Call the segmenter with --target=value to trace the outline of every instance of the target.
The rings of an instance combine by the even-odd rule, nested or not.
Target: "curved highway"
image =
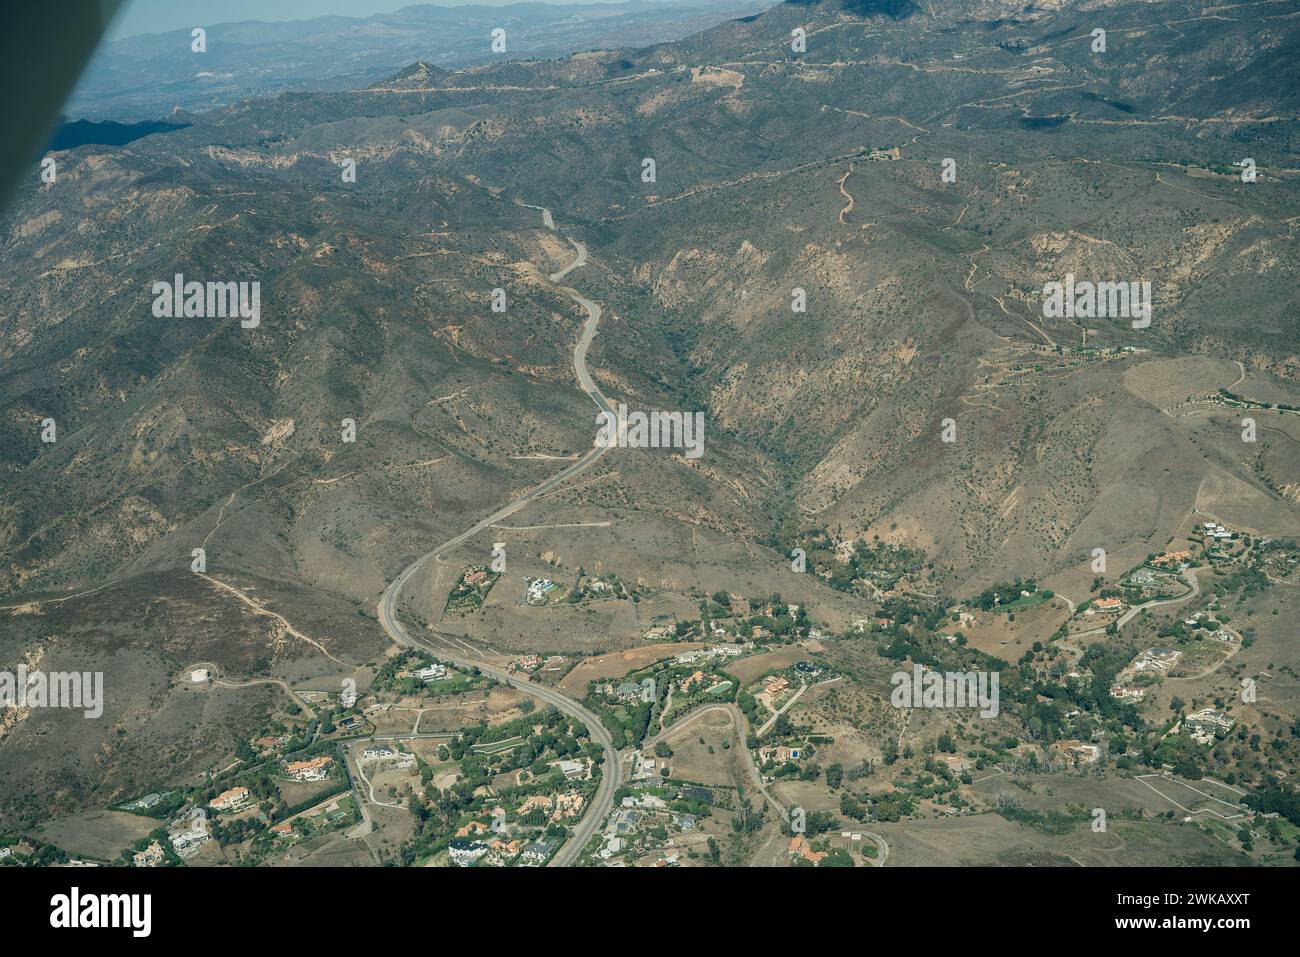
[[[568,866],[576,860],[612,806],[614,794],[621,781],[621,759],[609,733],[596,715],[577,702],[556,690],[508,673],[504,669],[434,647],[409,633],[399,619],[398,606],[402,590],[410,579],[428,562],[452,550],[490,526],[508,517],[594,463],[607,451],[607,446],[594,446],[562,470],[462,532],[419,557],[399,573],[382,594],[377,608],[379,621],[393,642],[406,647],[421,647],[462,668],[473,668],[548,704],[584,723],[592,737],[604,749],[604,762],[600,783],[586,813],[574,830],[574,835],[551,860],[551,866]],[[567,287],[561,288],[587,312],[587,318],[574,350],[573,365],[579,384],[600,410],[614,415],[612,408],[591,377],[586,364],[587,351],[596,334],[602,313],[600,306]],[[570,239],[576,251],[575,261],[549,278],[558,284],[569,272],[586,264],[587,250],[583,243]],[[551,211],[539,207],[542,211],[544,224],[554,230]]]

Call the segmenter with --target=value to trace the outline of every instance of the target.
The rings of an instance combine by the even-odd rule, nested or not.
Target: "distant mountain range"
[[[1135,358],[1213,357],[1222,367],[1200,390],[1232,386],[1238,359],[1262,373],[1285,402],[1296,373],[1294,132],[1298,92],[1275,79],[1296,46],[1295,0],[1249,20],[1200,15],[1197,3],[1111,3],[1006,16],[1007,3],[947,0],[923,15],[891,3],[784,4],[671,43],[543,61],[505,60],[454,72],[422,60],[357,89],[267,97],[184,118],[194,125],[118,147],[64,153],[57,189],[32,184],[18,200],[3,248],[0,458],[10,472],[9,522],[0,529],[0,592],[78,584],[120,568],[169,564],[231,489],[273,471],[291,454],[309,475],[334,456],[328,423],[412,395],[415,406],[385,413],[413,461],[426,451],[424,397],[470,388],[482,420],[469,430],[449,407],[432,433],[495,484],[517,466],[503,455],[576,449],[589,441],[587,399],[571,387],[564,308],[526,262],[565,264],[568,246],[547,246],[526,203],[544,204],[586,240],[608,312],[592,362],[643,406],[707,409],[720,472],[680,472],[658,460],[638,493],[659,502],[718,499],[701,520],[766,536],[776,523],[908,536],[939,560],[952,586],[973,587],[997,575],[1069,567],[1099,538],[1136,549],[1164,534],[1210,480],[1250,505],[1237,525],[1285,529],[1294,523],[1294,445],[1269,441],[1245,471],[1222,435],[1146,396],[1158,374],[1128,375]],[[175,273],[261,279],[266,320],[252,335],[224,325],[149,320],[147,289]],[[1157,318],[1141,333],[1122,322],[1045,318],[1038,297],[1065,276],[1154,281]],[[365,23],[387,36],[403,22],[410,42],[444,16],[479,37],[508,10],[415,8]],[[303,29],[294,24],[213,28],[208,56],[235,43]],[[481,295],[502,282],[511,290],[510,323],[484,321]],[[43,449],[31,424],[49,414],[67,425],[57,448]],[[950,450],[937,439],[945,417],[959,422],[964,439]],[[284,535],[300,543],[320,534],[286,513]],[[1249,152],[1265,172],[1246,186],[1234,164]],[[749,469],[745,501],[733,500],[727,473]],[[1092,23],[1109,26],[1107,53],[1090,52]],[[355,187],[338,181],[341,157],[358,161]],[[808,314],[791,316],[793,288],[807,291]],[[657,160],[657,182],[640,181],[643,157]],[[530,423],[537,401],[565,410]],[[791,51],[794,29],[807,32],[807,52]],[[364,29],[348,20],[324,38]],[[343,578],[378,577],[372,563]]]
[[[193,53],[190,29],[134,36],[106,43],[97,53],[64,112],[74,118],[145,119],[162,117],[175,107],[200,112],[251,97],[271,95],[288,89],[340,90],[366,85],[418,59],[451,70],[496,59],[561,56],[584,50],[642,46],[682,38],[731,17],[754,13],[772,5],[768,0],[631,0],[596,4],[519,3],[501,6],[472,5],[449,7],[417,5],[365,18],[329,16],[297,21],[200,24],[206,31],[206,53]],[[506,30],[506,54],[490,50],[492,29]]]

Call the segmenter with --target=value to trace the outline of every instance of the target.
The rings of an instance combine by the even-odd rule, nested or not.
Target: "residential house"
[[[165,860],[165,853],[159,842],[155,840],[142,850],[133,854],[132,860],[135,867],[156,867]]]
[[[560,769],[568,780],[573,780],[585,777],[587,772],[587,765],[584,761],[576,760],[562,760],[557,762]]]
[[[698,670],[683,680],[681,684],[681,689],[684,694],[689,694],[693,685],[702,684],[706,678],[706,674],[702,671]]]
[[[1183,722],[1183,726],[1193,731],[1202,730],[1212,734],[1216,731],[1229,731],[1235,723],[1235,719],[1221,711],[1207,708],[1186,717]]]
[[[331,757],[323,755],[307,761],[292,762],[288,764],[287,769],[289,776],[298,781],[303,782],[321,781],[325,779],[333,762]]]
[[[666,803],[660,798],[652,794],[643,794],[639,797],[629,796],[624,797],[620,805],[625,808],[633,808],[637,807],[649,809],[660,810],[666,808]]]
[[[554,822],[580,814],[585,804],[585,800],[583,795],[577,792],[558,795],[555,800],[555,809],[550,819]]]
[[[614,690],[616,697],[620,700],[634,700],[640,697],[642,693],[641,685],[631,682],[621,682]]]
[[[1166,672],[1182,657],[1182,652],[1176,649],[1165,647],[1153,647],[1141,653],[1133,662],[1134,671],[1155,671]]]
[[[552,580],[546,579],[536,579],[529,584],[527,591],[527,601],[530,603],[537,603],[544,602],[547,595],[558,587]]]
[[[172,826],[168,833],[168,837],[176,853],[183,858],[187,858],[191,856],[210,840],[211,836],[206,819],[200,818],[186,818]]]
[[[1098,745],[1082,743],[1070,743],[1063,748],[1064,754],[1074,763],[1078,765],[1087,765],[1097,763],[1101,756],[1101,749]]]
[[[523,842],[519,840],[507,840],[500,838],[495,838],[488,842],[489,849],[502,860],[509,860],[515,858],[520,852],[523,846]]]
[[[250,793],[248,787],[238,786],[225,791],[210,801],[207,806],[217,811],[235,811],[247,805],[250,799]]]
[[[789,683],[788,679],[782,675],[777,675],[769,678],[765,683],[764,689],[766,693],[774,697],[780,694],[788,687]]]
[[[158,793],[150,793],[131,802],[122,805],[123,808],[129,810],[147,810],[159,804],[163,799],[163,795]]]
[[[476,862],[482,857],[489,852],[490,848],[488,844],[463,837],[455,837],[448,842],[448,849],[451,862],[457,866],[467,866]]]
[[[953,773],[960,773],[969,769],[969,764],[966,758],[962,755],[950,754],[941,754],[936,756],[937,760],[948,768]]]
[[[796,855],[817,865],[828,853],[814,851],[803,835],[796,835],[790,840],[788,849],[790,854]]]
[[[545,812],[549,812],[553,806],[553,799],[546,795],[531,795],[518,808],[517,813],[521,818],[535,809],[540,809]]]
[[[557,841],[535,841],[525,845],[520,855],[520,862],[529,866],[540,866],[548,860],[557,845]]]
[[[456,832],[456,838],[465,838],[486,833],[490,830],[490,826],[486,823],[476,820],[472,820],[458,829]]]

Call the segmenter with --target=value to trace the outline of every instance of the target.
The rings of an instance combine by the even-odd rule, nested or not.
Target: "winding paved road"
[[[398,607],[403,587],[426,563],[454,549],[492,525],[512,515],[551,490],[592,465],[607,451],[607,447],[595,445],[571,464],[464,531],[414,560],[390,583],[381,596],[377,610],[380,623],[394,643],[407,647],[421,647],[462,668],[474,668],[583,722],[604,751],[604,765],[597,792],[571,838],[552,859],[549,866],[567,866],[574,863],[612,806],[614,794],[621,782],[621,760],[610,735],[596,715],[577,702],[554,689],[534,683],[481,660],[461,656],[411,635],[399,619]],[[601,411],[614,415],[611,405],[592,379],[586,365],[586,354],[596,334],[602,313],[600,306],[567,287],[561,287],[588,315],[574,350],[573,365],[579,384]],[[586,263],[587,249],[582,243],[571,239],[577,255],[574,262],[549,278],[558,284],[568,273]],[[545,227],[555,229],[550,210],[534,207],[542,210]]]
[[[1182,595],[1167,599],[1154,599],[1140,605],[1133,606],[1115,622],[1117,629],[1121,628],[1143,611],[1151,608],[1182,603],[1194,598],[1200,594],[1200,587],[1197,572],[1205,569],[1195,569],[1189,568],[1184,570],[1184,574],[1190,580],[1191,590]],[[1075,639],[1105,632],[1108,626],[1104,625],[1066,636],[1062,641]],[[1074,609],[1074,603],[1068,599],[1064,599],[1070,605],[1072,613]]]

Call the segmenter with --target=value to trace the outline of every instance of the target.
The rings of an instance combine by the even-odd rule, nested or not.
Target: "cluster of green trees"
[[[1028,592],[1032,595],[1039,595],[1039,588],[1037,580],[1016,578],[1013,582],[1000,582],[986,589],[968,603],[972,606],[987,611],[1010,604],[1023,598],[1021,592]],[[1040,593],[1042,598],[1051,598],[1053,593],[1046,590]]]
[[[1274,778],[1269,778],[1264,785],[1245,797],[1243,801],[1246,806],[1259,813],[1276,813],[1294,825],[1300,828],[1300,792],[1292,785],[1284,785]]]
[[[1072,832],[1091,818],[1083,808],[1071,808],[1066,810],[1050,809],[1043,811],[1036,811],[1025,808],[1019,801],[1009,795],[1001,795],[997,805],[997,813],[1007,820],[1027,826],[1048,835],[1062,835]]]
[[[423,683],[415,679],[397,679],[397,673],[403,670],[425,667],[434,663],[432,656],[415,650],[407,650],[385,661],[373,679],[371,689],[375,691],[386,690],[400,690],[400,693],[409,694],[419,690]],[[398,684],[402,681],[415,683],[398,689]]]
[[[823,532],[818,538],[811,538],[805,547],[819,575],[829,574],[824,580],[831,587],[844,592],[852,591],[859,580],[869,581],[881,589],[890,589],[907,573],[920,571],[925,565],[925,553],[921,549],[881,542],[877,535],[871,544],[861,541],[856,542],[846,561],[841,562],[830,550],[834,546]]]
[[[466,582],[464,574],[451,590],[446,601],[446,608],[468,605],[479,607],[497,580],[501,577],[500,573],[481,567],[468,568],[465,574],[475,571],[482,571],[487,573],[487,579],[480,585],[472,585]]]

